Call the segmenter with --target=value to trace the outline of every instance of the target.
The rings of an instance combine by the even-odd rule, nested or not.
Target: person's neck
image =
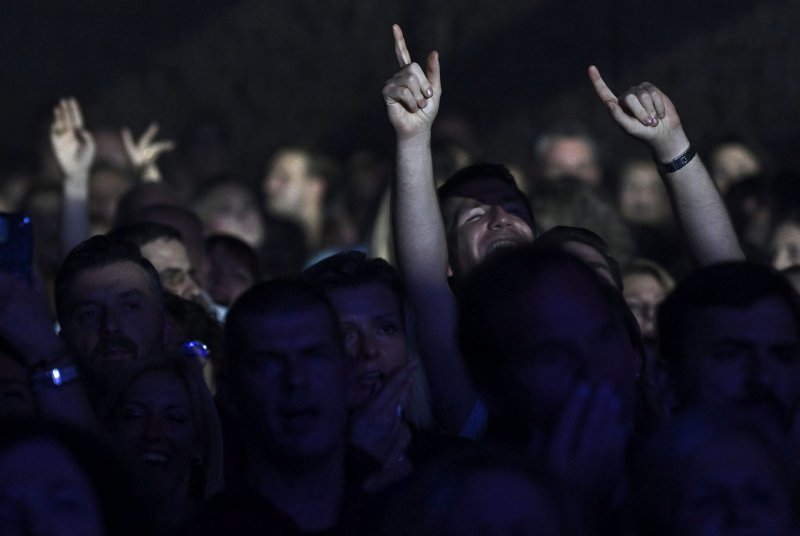
[[[269,501],[278,509],[290,517],[301,530],[310,532],[328,529],[336,525],[343,501],[345,482],[344,444],[323,458],[301,464],[266,458],[251,461],[248,473],[251,487],[261,496]]]
[[[323,210],[321,206],[309,203],[305,208],[302,215],[302,221],[308,244],[310,250],[317,250],[322,246],[324,230],[324,225]]]

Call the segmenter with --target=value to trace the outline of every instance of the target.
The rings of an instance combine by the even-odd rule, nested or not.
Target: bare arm
[[[722,199],[708,172],[699,156],[695,156],[688,164],[674,172],[661,174],[667,188],[676,219],[686,240],[691,255],[698,264],[705,265],[734,260],[743,260],[744,256]],[[618,99],[605,83],[596,67],[590,66],[589,75],[599,98],[607,105],[612,117],[625,132],[647,144],[657,161],[667,164],[682,154],[691,146],[676,110],[670,99],[652,84],[646,82],[629,90]]]
[[[395,50],[401,70],[387,82],[383,92],[389,118],[397,137],[397,174],[394,186],[393,220],[398,265],[407,285],[415,314],[417,339],[428,379],[435,414],[439,422],[450,432],[459,432],[477,400],[477,395],[464,365],[456,340],[456,303],[447,281],[448,267],[446,236],[434,183],[430,145],[431,128],[437,112],[442,91],[441,86],[438,53],[429,54],[426,73],[417,63],[412,63],[400,28],[394,25]]]
[[[88,205],[89,173],[95,154],[95,146],[92,136],[84,127],[80,107],[74,98],[62,99],[54,110],[54,119],[51,129],[51,145],[64,177],[63,188],[64,196],[62,216],[61,241],[62,254],[66,255],[74,246],[90,237]]]

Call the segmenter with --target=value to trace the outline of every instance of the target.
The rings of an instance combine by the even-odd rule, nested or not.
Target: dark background
[[[597,135],[609,161],[638,149],[608,119],[586,78],[586,65],[597,63],[612,88],[619,91],[643,80],[652,81],[673,98],[688,132],[701,150],[723,135],[737,133],[759,141],[774,165],[793,167],[800,122],[800,3],[795,0],[680,0],[645,2],[630,0],[281,0],[115,0],[31,1],[5,0],[0,7],[0,110],[5,128],[0,130],[0,156],[36,153],[42,145],[52,108],[59,96],[74,95],[82,103],[89,128],[129,126],[140,133],[153,118],[162,124],[162,136],[177,139],[195,122],[211,117],[225,125],[235,157],[235,172],[255,180],[275,147],[290,142],[313,143],[341,158],[359,147],[391,151],[391,131],[384,114],[380,89],[396,67],[390,25],[397,21],[405,29],[412,56],[420,62],[431,48],[441,51],[444,92],[442,114],[461,114],[474,126],[485,158],[510,162],[527,159],[536,133],[560,119],[581,120]]]

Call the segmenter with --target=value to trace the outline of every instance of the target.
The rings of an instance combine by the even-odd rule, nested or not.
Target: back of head
[[[517,406],[519,414],[528,410],[528,418],[552,420],[579,383],[587,382],[591,385],[609,384],[622,403],[624,416],[633,411],[634,379],[637,366],[641,365],[639,331],[619,292],[601,282],[596,273],[574,257],[556,249],[533,246],[505,251],[488,259],[469,275],[459,296],[459,343],[468,368],[474,380],[490,397],[498,400],[501,406],[510,402]],[[542,378],[558,371],[558,383],[543,382]]]
[[[153,222],[138,222],[127,224],[112,231],[108,236],[115,239],[126,240],[135,244],[141,248],[143,246],[148,243],[159,239],[166,240],[174,240],[182,242],[182,237],[179,231],[167,225]]]
[[[617,289],[622,289],[622,279],[619,266],[615,258],[609,252],[608,244],[596,233],[586,228],[558,225],[541,234],[537,239],[537,247],[550,247],[562,249],[565,243],[573,242],[587,245],[597,251],[603,258],[607,266],[610,275]]]
[[[179,205],[178,195],[169,187],[162,183],[139,183],[132,188],[124,195],[119,199],[115,221],[115,227],[138,221],[140,211],[150,206],[163,204],[172,205]]]

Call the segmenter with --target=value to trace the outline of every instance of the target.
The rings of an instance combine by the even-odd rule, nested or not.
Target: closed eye
[[[485,209],[481,207],[477,207],[469,210],[466,214],[464,219],[462,223],[466,223],[478,220],[485,214]]]

